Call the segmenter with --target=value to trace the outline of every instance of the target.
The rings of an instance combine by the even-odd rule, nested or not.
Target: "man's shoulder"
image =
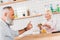
[[[0,19],[0,27],[6,26],[5,25],[2,19]]]
[[[1,20],[0,18],[0,26],[3,25],[4,25],[2,21]]]

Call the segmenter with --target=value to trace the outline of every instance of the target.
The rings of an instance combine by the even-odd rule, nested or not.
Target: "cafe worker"
[[[3,8],[0,14],[1,14],[0,19],[0,40],[14,40],[14,36],[15,37],[25,32],[26,31],[30,30],[32,28],[32,24],[30,23],[27,24],[29,25],[25,26],[27,27],[21,30],[15,31],[11,30],[10,26],[11,26],[14,19],[14,11],[12,7],[11,6],[7,6]]]

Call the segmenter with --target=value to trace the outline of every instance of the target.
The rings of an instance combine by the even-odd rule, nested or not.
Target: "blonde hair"
[[[45,14],[53,15],[51,14],[53,13],[49,10],[47,10]]]

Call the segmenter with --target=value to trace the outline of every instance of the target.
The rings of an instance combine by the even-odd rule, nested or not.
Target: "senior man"
[[[11,30],[10,26],[12,23],[14,19],[14,11],[12,7],[10,6],[6,6],[8,7],[4,7],[2,11],[3,11],[0,19],[0,40],[14,40],[14,37],[18,36],[20,34],[24,33],[26,31],[31,29],[32,28],[32,24],[30,22],[27,26],[27,27],[21,30],[15,31]]]

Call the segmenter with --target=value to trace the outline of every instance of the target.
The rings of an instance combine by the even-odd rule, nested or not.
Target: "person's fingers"
[[[28,26],[32,25],[31,22],[31,20],[28,24]]]
[[[27,24],[31,24],[31,20],[30,22]]]

